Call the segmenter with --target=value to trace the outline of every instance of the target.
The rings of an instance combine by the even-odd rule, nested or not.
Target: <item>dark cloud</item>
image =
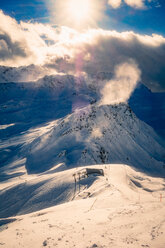
[[[135,60],[139,67],[142,73],[142,82],[146,84],[150,89],[158,91],[165,90],[165,47],[165,43],[158,46],[150,45],[148,43],[144,43],[137,38],[136,35],[132,34],[132,37],[127,39],[123,39],[120,37],[100,37],[97,44],[93,47],[94,46],[87,46],[86,48],[87,52],[91,54],[91,60],[85,63],[85,70],[89,73],[95,73],[97,67],[97,71],[113,71],[115,66],[120,63],[123,63],[131,59]]]
[[[133,60],[137,63],[142,73],[142,82],[153,91],[164,91],[165,89],[165,41],[163,37],[141,36],[137,35],[133,32],[121,33],[117,33],[113,36],[113,32],[111,33],[97,35],[96,39],[94,38],[94,43],[84,43],[75,48],[77,52],[73,59],[69,59],[64,57],[60,59],[53,64],[54,61],[50,61],[55,67],[58,71],[63,71],[68,72],[72,70],[75,74],[77,67],[77,61],[81,60],[81,70],[93,77],[96,73],[103,72],[113,72],[116,65]]]
[[[22,43],[17,41],[13,42],[10,37],[7,33],[3,33],[5,34],[0,34],[0,56],[1,60],[4,60],[14,58],[15,56],[18,57],[26,57],[27,55],[25,50],[22,46]]]

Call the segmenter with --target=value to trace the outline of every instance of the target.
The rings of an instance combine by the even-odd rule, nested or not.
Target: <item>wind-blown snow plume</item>
[[[106,83],[106,84],[102,90],[101,93],[102,94],[101,105],[113,104],[117,104],[122,102],[126,102],[135,88],[137,83],[140,79],[141,72],[139,70],[137,65],[133,62],[128,62],[117,66],[115,70],[115,74],[113,79]]]

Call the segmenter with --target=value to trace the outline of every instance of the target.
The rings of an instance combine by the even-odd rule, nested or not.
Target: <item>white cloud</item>
[[[137,83],[139,82],[141,73],[138,67],[134,61],[130,61],[116,66],[115,70],[115,74],[113,79],[106,83],[104,87],[101,91],[102,97],[101,101],[101,105],[113,104],[117,104],[123,102],[127,102],[131,94],[135,88]]]
[[[140,9],[145,7],[145,3],[144,2],[146,1],[142,0],[124,0],[126,4],[134,8],[139,8]]]
[[[15,19],[5,15],[1,10],[0,13],[0,21],[1,19],[0,26],[0,64],[2,64],[8,66],[12,65],[14,66],[18,66],[30,64],[38,61],[41,59],[42,49],[44,45],[44,41],[36,33],[23,28],[22,24],[18,24]]]
[[[49,25],[34,23],[28,23],[22,22],[19,24],[12,18],[4,15],[2,11],[0,13],[0,65],[15,66],[35,64],[36,65],[44,65],[60,73],[82,74],[85,73],[91,76],[95,76],[98,72],[108,72],[112,73],[117,65],[133,59],[138,64],[142,74],[142,81],[149,87],[154,90],[160,90],[165,89],[165,78],[164,74],[165,68],[165,63],[164,59],[165,55],[165,37],[156,34],[150,35],[141,35],[130,31],[128,32],[122,32],[110,31],[99,29],[89,29],[85,31],[78,31],[64,26],[58,27],[53,27]]]
[[[140,9],[145,9],[146,7],[146,2],[150,3],[156,0],[123,0],[123,3],[124,3],[133,8]],[[113,8],[117,8],[121,7],[122,1],[122,0],[108,0],[108,4]]]
[[[122,0],[108,0],[108,4],[113,8],[115,9],[120,7],[120,6],[122,2]]]
[[[58,71],[71,73],[75,74],[76,73],[84,72],[93,77],[99,72],[113,72],[115,66],[131,59],[133,59],[138,64],[140,69],[142,72],[142,79],[143,83],[153,90],[160,90],[165,88],[165,83],[164,85],[165,78],[164,74],[165,66],[164,58],[165,54],[165,38],[159,35],[154,34],[152,36],[135,34],[134,32],[123,32],[121,33],[113,31],[97,30],[89,30],[84,33],[76,33],[73,35],[71,40],[69,40],[64,44],[65,52],[69,56],[58,58],[52,56],[48,62],[48,65],[57,69]]]

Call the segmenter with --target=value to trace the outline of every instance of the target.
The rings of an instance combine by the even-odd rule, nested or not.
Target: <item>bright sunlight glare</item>
[[[54,9],[52,8],[53,15],[57,24],[68,26],[78,29],[91,27],[92,26],[96,26],[98,21],[102,18],[103,14],[104,10],[103,12],[104,7],[103,0],[56,0]]]
[[[86,19],[88,19],[90,14],[92,14],[92,10],[91,1],[87,0],[68,0],[67,6],[66,7],[71,16],[71,18],[80,23],[84,21],[86,21]]]

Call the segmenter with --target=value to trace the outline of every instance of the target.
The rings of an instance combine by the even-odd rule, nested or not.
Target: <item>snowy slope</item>
[[[13,161],[13,156],[16,156],[20,150],[24,137],[23,132],[25,132],[25,138],[28,135],[36,136],[36,131],[39,127],[44,129],[44,126],[49,122],[64,117],[68,114],[72,113],[75,109],[84,107],[94,100],[96,95],[95,91],[93,89],[87,90],[86,82],[82,79],[78,79],[69,75],[61,76],[55,75],[57,76],[46,76],[38,81],[25,83],[0,83],[0,138],[3,143],[3,149],[1,145],[0,158],[0,166],[4,166],[4,162],[6,164]],[[11,139],[17,140],[17,144],[12,145]],[[4,144],[10,142],[10,148]]]
[[[34,81],[41,77],[42,77],[47,74],[49,74],[49,72],[47,69],[40,66],[32,65],[28,65],[30,66],[12,67],[0,66],[0,83],[15,82],[25,82]]]
[[[22,83],[0,83],[0,100],[1,106],[0,110],[1,120],[0,119],[1,157],[0,162],[2,166],[12,163],[16,160],[25,159],[26,168],[29,173],[36,173],[47,170],[59,163],[65,163],[67,167],[82,165],[102,163],[126,163],[139,168],[144,169],[151,173],[161,170],[164,153],[163,144],[151,128],[137,118],[127,104],[114,105],[110,106],[99,106],[98,102],[100,97],[99,92],[102,81],[89,82],[83,78],[77,78],[69,75],[46,76],[36,82]]]
[[[37,124],[44,123],[45,121],[52,120],[62,117],[70,113],[76,108],[86,106],[93,98],[94,93],[88,91],[84,80],[77,80],[72,76],[68,75],[62,76],[55,75],[57,76],[46,76],[39,80],[34,82],[22,83],[0,83],[0,113],[1,117],[0,124],[5,125],[13,123],[27,125],[26,129],[32,127]],[[3,135],[6,137],[7,134]],[[12,132],[16,131],[16,129]]]
[[[26,166],[28,173],[35,173],[46,170],[59,163],[65,163],[68,168],[80,165],[84,165],[106,163],[126,163],[151,173],[162,172],[164,151],[165,151],[161,145],[161,141],[151,128],[144,123],[137,119],[127,104],[119,104],[121,105],[108,106],[91,105],[76,111],[68,116],[57,121],[55,125],[46,133],[35,139],[32,143],[27,145],[22,151],[27,157]]]
[[[135,171],[131,167],[124,165],[104,165],[92,166],[95,168],[104,168],[105,176],[96,177],[90,176],[95,179],[91,186],[89,179],[84,179],[80,181],[80,191],[78,190],[74,201],[33,213],[26,215],[16,216],[12,218],[8,218],[0,219],[1,229],[1,246],[6,248],[25,247],[57,247],[61,248],[65,247],[94,248],[92,247],[107,248],[111,247],[114,248],[135,248],[139,247],[164,248],[165,240],[164,232],[165,228],[165,216],[164,179],[149,177],[142,173]],[[55,174],[50,171],[50,177],[55,176],[59,185],[58,189],[62,189],[63,185],[59,183],[60,177],[63,182],[74,182],[71,172],[78,172],[79,168]],[[35,191],[36,201],[40,199],[41,189]],[[26,206],[31,203],[33,209],[33,197],[24,205]],[[45,191],[46,197],[48,190],[46,184],[42,191]],[[57,190],[55,194],[56,183],[54,186],[54,198],[57,198]],[[26,212],[26,207],[22,206],[24,211],[20,212],[22,214]],[[45,180],[48,175],[40,175],[41,178],[45,176]],[[74,191],[71,187],[67,192]],[[164,196],[160,199],[160,194]],[[65,198],[66,194],[61,196]],[[22,198],[27,196],[24,194]],[[20,199],[21,203],[24,199]]]
[[[46,246],[90,248],[95,247],[129,247],[133,248],[142,247],[164,248],[164,191],[164,179],[165,174],[164,165],[165,151],[163,142],[153,129],[138,118],[128,104],[108,105],[100,105],[100,90],[112,74],[102,72],[92,79],[75,77],[70,75],[51,75],[43,77],[32,83],[32,80],[42,74],[32,74],[32,79],[25,83],[21,83],[21,75],[29,74],[29,70],[33,70],[33,68],[20,68],[20,74],[15,73],[11,68],[5,73],[6,68],[0,68],[7,76],[0,80],[0,163],[0,218],[1,238],[0,245],[7,248],[14,247],[39,247]],[[93,174],[79,180],[85,168],[103,169],[104,176]]]
[[[102,81],[97,81],[94,85],[82,78],[76,78],[69,75],[46,76],[36,82],[22,83],[12,83],[0,84],[0,100],[1,104],[0,113],[1,117],[0,124],[0,150],[1,181],[11,179],[24,173],[20,168],[25,167],[28,173],[39,173],[47,170],[61,163],[65,164],[67,169],[77,166],[105,163],[126,163],[152,174],[160,174],[164,173],[164,169],[162,170],[164,163],[164,155],[165,153],[162,142],[152,129],[143,122],[138,119],[127,104],[101,106],[98,104],[99,98],[99,88]],[[12,168],[16,167],[16,173]],[[8,168],[10,172],[7,174]]]

